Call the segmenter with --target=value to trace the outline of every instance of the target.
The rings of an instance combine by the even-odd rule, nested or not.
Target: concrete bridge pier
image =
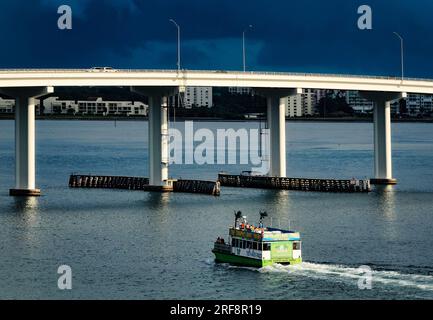
[[[53,87],[24,87],[20,88],[0,88],[0,93],[11,97],[15,99],[15,189],[10,189],[10,196],[41,196],[41,190],[36,188],[35,167],[35,99],[41,96],[54,92]]]
[[[149,107],[149,125],[148,129],[149,149],[149,184],[159,190],[170,189],[168,177],[169,153],[168,113],[168,97],[176,94],[177,90],[177,87],[131,87],[131,91],[142,95],[148,97]]]
[[[290,96],[296,95],[302,93],[302,89],[265,88],[255,89],[256,94],[266,97],[267,101],[267,122],[270,136],[269,161],[269,171],[268,175],[272,177],[286,177],[286,143],[285,120],[286,99]]]
[[[406,93],[392,92],[361,92],[362,97],[374,102],[374,108],[373,112],[374,118],[374,178],[370,180],[371,184],[382,185],[392,185],[397,184],[397,180],[393,178],[392,169],[392,157],[391,134],[391,101],[406,97]]]

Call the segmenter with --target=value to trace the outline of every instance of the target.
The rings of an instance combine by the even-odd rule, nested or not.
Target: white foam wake
[[[271,273],[275,272],[280,273],[286,273],[320,279],[339,281],[358,281],[361,275],[365,275],[364,271],[358,268],[341,265],[323,264],[304,262],[303,263],[294,265],[281,265],[277,264],[259,269],[259,272],[264,273]],[[379,283],[386,285],[395,286],[413,287],[419,289],[433,291],[433,276],[428,275],[410,274],[406,274],[395,271],[374,270],[374,267],[371,267],[372,273],[372,281],[373,285]]]

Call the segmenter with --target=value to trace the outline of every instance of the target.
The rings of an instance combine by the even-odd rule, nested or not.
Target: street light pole
[[[245,40],[245,35],[248,30],[248,29],[252,29],[254,27],[251,25],[249,25],[248,28],[244,29],[243,34],[242,42],[243,44],[243,70],[245,73],[246,69],[246,57]]]
[[[181,37],[181,31],[180,27],[174,19],[169,19],[169,21],[173,23],[176,26],[177,30],[177,62],[178,74],[180,74],[181,70],[181,46],[180,44],[181,40],[180,35]],[[180,90],[177,95],[177,107],[179,108],[181,107],[181,103]],[[175,108],[174,106],[173,108],[173,121],[175,122],[176,117]]]
[[[180,38],[180,27],[174,19],[170,19],[169,21],[173,23],[176,26],[177,30],[177,62],[178,72],[182,71],[181,70],[181,55]]]
[[[401,47],[401,76],[402,82],[404,79],[404,40],[402,36],[398,33],[396,32],[392,32],[400,39]]]

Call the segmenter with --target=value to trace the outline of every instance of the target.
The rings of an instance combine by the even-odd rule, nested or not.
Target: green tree
[[[324,97],[321,98],[316,107],[317,112],[323,117],[330,116],[351,116],[354,112],[351,106],[347,104],[344,94],[340,91],[336,93],[331,90],[327,90]]]

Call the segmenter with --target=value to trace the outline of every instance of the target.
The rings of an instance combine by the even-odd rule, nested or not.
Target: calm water
[[[392,189],[376,191],[370,194],[331,194],[224,188],[220,198],[201,195],[152,193],[106,190],[71,190],[66,186],[70,172],[147,176],[147,123],[142,122],[105,122],[41,121],[37,123],[37,183],[45,195],[37,199],[16,199],[8,196],[8,189],[14,185],[14,130],[12,121],[0,121],[0,298],[38,298],[223,299],[313,299],[362,298],[385,299],[433,298],[433,124],[393,124],[394,174],[400,184]],[[287,123],[287,170],[289,176],[349,178],[371,176],[373,169],[372,125],[364,123]],[[304,264],[297,266],[279,266],[258,270],[214,264],[211,252],[212,242],[217,236],[226,235],[227,227],[233,220],[233,210],[241,210],[252,219],[256,220],[260,209],[266,209],[283,226],[291,225],[302,233]],[[224,170],[236,173],[249,166],[210,166],[178,165],[170,169],[173,176],[215,179],[218,171]],[[57,289],[57,267],[63,264],[71,265],[73,272],[73,290],[65,292]],[[373,289],[358,290],[358,268],[361,264],[373,268]],[[220,128],[257,128],[257,123],[220,123],[200,122],[195,127]]]

